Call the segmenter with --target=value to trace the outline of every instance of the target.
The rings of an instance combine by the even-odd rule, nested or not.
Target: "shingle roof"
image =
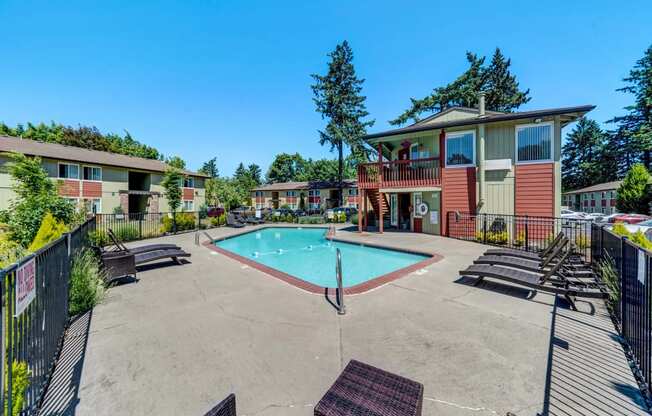
[[[275,183],[263,185],[253,189],[253,191],[279,191],[292,190],[315,189],[337,188],[337,182],[319,181],[311,181],[309,182],[306,181],[302,182],[289,182]],[[343,184],[345,188],[357,187],[357,180],[344,180]]]
[[[583,188],[566,192],[563,194],[573,194],[591,192],[595,192],[613,190],[617,189],[623,181],[614,181],[598,184]]]
[[[595,108],[595,105],[582,105],[584,106],[566,107],[510,113],[505,113],[487,112],[485,117],[473,117],[440,122],[424,123],[424,121],[432,118],[432,116],[427,119],[406,127],[366,135],[363,139],[368,140],[408,133],[426,131],[438,129],[497,122],[544,117],[559,115],[568,116],[566,122],[571,122]],[[457,109],[456,106],[446,111]]]
[[[168,168],[167,164],[159,160],[149,159],[113,153],[70,146],[54,143],[49,143],[14,137],[4,136],[0,136],[0,152],[17,152],[33,156],[37,156],[61,160],[111,166],[128,168],[158,172],[164,172]],[[204,174],[190,171],[183,171],[183,174],[202,177],[208,177]]]

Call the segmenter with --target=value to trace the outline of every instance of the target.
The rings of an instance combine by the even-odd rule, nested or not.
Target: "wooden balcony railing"
[[[358,187],[362,189],[381,188],[398,188],[440,186],[441,182],[441,175],[439,158],[423,158],[425,159],[391,161],[379,163],[375,162],[358,165]]]

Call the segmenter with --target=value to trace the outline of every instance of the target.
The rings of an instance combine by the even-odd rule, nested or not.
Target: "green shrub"
[[[104,292],[104,274],[100,267],[98,260],[91,250],[85,249],[73,258],[70,274],[69,299],[69,314],[72,316],[79,314],[91,309],[102,299]]]
[[[615,268],[615,261],[609,255],[605,253],[605,257],[598,262],[597,269],[598,274],[603,282],[606,284],[608,290],[609,296],[607,300],[607,304],[611,311],[615,311],[618,306],[620,298],[619,276],[618,275]]]
[[[639,230],[631,236],[631,241],[643,248],[648,250],[652,250],[652,244],[641,230]]]
[[[576,248],[582,250],[587,248],[590,247],[590,241],[587,235],[583,234],[581,234],[576,236],[575,241]]]
[[[198,213],[199,218],[202,219],[203,219],[207,218],[208,214],[208,208],[206,204],[204,204],[200,206]]]
[[[48,212],[45,215],[34,239],[28,247],[28,251],[34,252],[60,237],[64,233],[68,230],[64,223],[55,219],[52,214]]]
[[[11,395],[12,399],[12,403],[11,416],[18,416],[23,409],[25,398],[25,394],[30,382],[31,372],[29,371],[27,363],[23,361],[13,361],[11,368],[12,382],[12,391]],[[4,408],[5,415],[8,414],[8,400],[5,400],[5,410]],[[6,387],[8,385],[6,373],[4,377]]]
[[[509,235],[507,231],[496,231],[498,232],[486,231],[486,243],[502,245],[506,244],[509,240]],[[481,231],[477,231],[475,235],[476,241],[481,242],[485,242],[485,234]]]
[[[27,250],[22,246],[18,243],[10,239],[8,233],[2,232],[0,235],[0,269],[8,266],[16,262],[20,259],[28,254]]]
[[[110,243],[109,238],[106,232],[101,230],[97,230],[89,233],[88,236],[89,240],[91,244],[98,247],[102,247],[107,245]]]
[[[616,223],[612,228],[612,232],[620,236],[629,237],[627,238],[631,237],[631,232],[627,230],[627,229],[623,223]]]
[[[516,237],[513,243],[514,245],[515,246],[520,247],[525,245],[525,232],[526,231],[522,230],[518,232]]]
[[[291,207],[287,204],[284,204],[280,206],[280,209],[289,210],[290,208]]]
[[[324,224],[325,222],[324,218],[321,216],[307,216],[303,217],[300,217],[298,221],[299,224]]]
[[[218,217],[219,221],[218,224],[221,226],[226,225],[226,214],[223,214]]]
[[[136,240],[140,238],[139,228],[136,224],[123,223],[125,224],[120,224],[115,228],[113,230],[117,238],[123,241],[129,241]]]
[[[351,225],[352,224],[357,225],[358,223],[359,218],[358,214],[352,214],[350,218]]]
[[[193,213],[182,213],[176,213],[176,232],[180,231],[189,230],[195,229],[196,223],[196,219]],[[174,232],[174,219],[168,216],[162,217],[162,232],[167,233]]]
[[[112,213],[115,214],[124,214],[123,210],[121,206],[117,206],[113,208]]]

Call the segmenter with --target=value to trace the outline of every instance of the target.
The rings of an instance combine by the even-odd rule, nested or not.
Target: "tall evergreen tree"
[[[186,162],[180,157],[175,155],[175,156],[168,157],[165,162],[170,166],[180,170],[184,170],[186,166]]]
[[[629,166],[639,161],[643,163],[646,169],[650,170],[652,163],[652,45],[644,53],[643,57],[637,61],[627,77],[623,79],[626,85],[617,90],[634,95],[634,103],[626,107],[627,115],[616,117],[610,121],[617,124],[617,130],[612,133],[619,137],[621,148],[625,153],[626,158],[623,162]]]
[[[217,165],[217,159],[218,158],[214,157],[213,158],[203,163],[202,167],[199,170],[200,173],[203,173],[207,175],[211,178],[217,178],[219,175],[219,173]]]
[[[616,208],[619,212],[634,213],[638,213],[646,215],[650,213],[650,194],[649,189],[650,175],[647,169],[641,164],[634,164],[625,177],[617,192]]]
[[[604,172],[602,168],[602,162],[603,150],[607,139],[607,135],[602,130],[596,121],[583,117],[579,121],[573,130],[567,135],[565,144],[562,149],[562,171],[563,175],[562,184],[563,189],[567,190],[578,189],[609,180],[616,179],[606,177],[612,172]]]
[[[256,186],[260,185],[262,182],[262,172],[260,166],[254,163],[251,163],[247,168],[248,174],[252,181]]]
[[[357,78],[353,64],[353,52],[346,40],[336,46],[335,50],[329,54],[328,72],[324,75],[313,74],[312,76],[316,83],[311,86],[314,96],[313,100],[316,106],[316,111],[322,115],[322,119],[328,119],[327,128],[319,131],[320,145],[330,144],[332,150],[336,150],[338,157],[338,175],[339,205],[343,204],[342,195],[344,168],[344,147],[349,147],[353,153],[360,153],[365,151],[365,144],[362,137],[366,134],[366,129],[374,124],[374,120],[368,121],[363,120],[369,115],[366,109],[365,101],[366,97],[361,95],[364,79]]]
[[[470,67],[451,83],[444,86],[435,88],[431,94],[421,99],[411,98],[411,107],[389,123],[393,125],[400,125],[412,120],[416,122],[420,120],[420,114],[438,112],[454,106],[473,107],[477,105],[478,95],[480,91],[486,92],[486,106],[488,110],[509,112],[513,111],[530,100],[529,90],[521,91],[517,80],[510,70],[511,60],[505,58],[500,49],[496,47],[490,66],[485,66],[485,58],[469,52],[465,55]]]

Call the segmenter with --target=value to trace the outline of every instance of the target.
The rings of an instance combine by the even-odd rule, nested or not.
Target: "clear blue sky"
[[[614,91],[645,48],[652,44],[652,7],[649,0],[620,2],[603,1],[520,2],[463,2],[299,1],[295,2],[247,1],[58,1],[0,0],[0,120],[8,124],[54,121],[74,125],[94,125],[104,132],[121,132],[126,129],[138,140],[154,146],[167,155],[178,154],[194,169],[215,155],[222,174],[231,174],[239,162],[260,164],[265,172],[275,153],[296,151],[311,158],[330,157],[328,148],[319,146],[317,131],[324,124],[311,102],[310,73],[326,71],[327,53],[346,38],[354,49],[357,73],[366,80],[364,91],[371,116],[377,120],[372,132],[389,128],[387,121],[407,108],[410,96],[423,97],[434,87],[449,82],[466,68],[465,50],[489,56],[497,45],[512,59],[512,69],[524,87],[530,88],[533,99],[524,109],[586,104],[599,106],[590,116],[602,122],[619,113],[631,98]]]

